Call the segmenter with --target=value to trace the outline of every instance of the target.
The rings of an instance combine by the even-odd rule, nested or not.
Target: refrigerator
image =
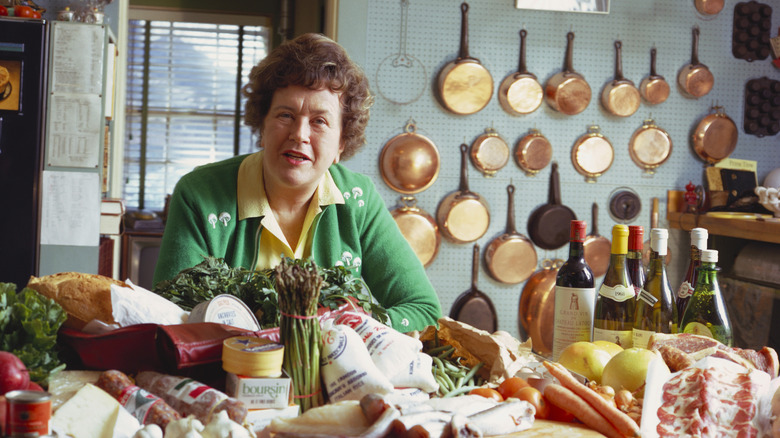
[[[31,275],[36,275],[38,271],[39,249],[40,186],[42,170],[47,75],[48,45],[48,27],[44,20],[0,19],[0,108],[0,283],[15,283],[19,289],[24,286]]]

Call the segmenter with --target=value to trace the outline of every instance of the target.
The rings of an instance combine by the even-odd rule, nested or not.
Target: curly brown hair
[[[374,99],[369,89],[368,79],[361,68],[351,60],[343,47],[334,41],[320,34],[307,33],[281,44],[251,70],[248,83],[241,90],[246,99],[244,123],[255,133],[262,137],[262,125],[270,109],[271,101],[276,90],[293,85],[306,87],[314,90],[327,87],[333,92],[341,94],[342,120],[342,129],[341,138],[344,148],[340,159],[346,159],[354,155],[365,143],[365,129],[368,122],[370,109]]]

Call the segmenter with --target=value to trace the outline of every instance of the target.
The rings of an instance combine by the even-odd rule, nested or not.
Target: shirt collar
[[[271,210],[265,190],[263,179],[263,151],[261,150],[249,156],[243,160],[239,168],[237,179],[237,200],[239,220],[254,217],[262,217],[270,214]],[[326,171],[320,181],[314,196],[316,197],[318,206],[324,206],[334,204],[345,204],[344,199],[330,172]]]

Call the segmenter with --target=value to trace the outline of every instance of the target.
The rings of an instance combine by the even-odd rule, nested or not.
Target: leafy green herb
[[[57,332],[66,319],[66,314],[59,304],[31,289],[25,288],[17,293],[15,283],[0,283],[0,350],[13,353],[23,362],[29,371],[31,380],[45,385],[51,375],[65,368],[65,364],[61,363],[57,355]]]
[[[279,327],[279,306],[273,269],[253,271],[240,267],[230,267],[224,259],[209,256],[196,266],[183,270],[172,279],[158,283],[153,291],[189,311],[198,304],[211,299],[220,294],[229,294],[241,299],[255,313],[262,328]],[[334,310],[349,300],[369,313],[382,323],[390,321],[386,311],[373,297],[362,279],[356,278],[347,268],[340,266],[325,268],[317,266],[317,270],[323,279],[323,284],[319,299],[319,305]]]

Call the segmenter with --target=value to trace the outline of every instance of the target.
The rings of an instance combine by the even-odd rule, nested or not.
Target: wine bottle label
[[[682,299],[690,297],[692,294],[694,289],[690,283],[686,281],[684,281],[681,285],[679,289],[678,288],[677,296]]]
[[[599,290],[599,295],[606,297],[618,302],[623,302],[628,300],[634,298],[636,294],[635,290],[632,286],[618,285],[614,286],[610,286],[602,284]]]
[[[595,306],[595,288],[576,288],[560,286],[555,286],[554,290],[555,304],[554,308],[553,345],[553,360],[557,360],[562,350],[572,343],[580,341],[591,341],[591,335]]]
[[[642,289],[639,293],[639,294],[638,298],[649,305],[649,306],[653,306],[658,300],[653,294],[644,289]]]
[[[623,330],[619,331],[613,330],[602,329],[594,327],[593,332],[593,341],[603,340],[615,343],[625,349],[632,347],[633,330]]]
[[[652,331],[634,329],[632,333],[633,347],[645,348],[646,349],[649,342],[651,336],[657,332]]]

